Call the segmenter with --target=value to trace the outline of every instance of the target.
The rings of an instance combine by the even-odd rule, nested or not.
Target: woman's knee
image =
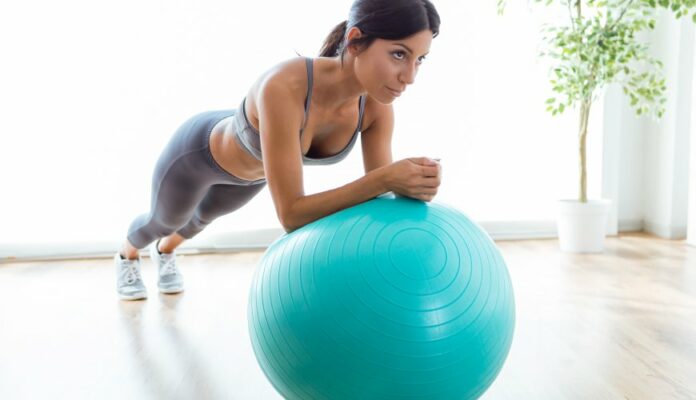
[[[199,215],[195,214],[186,224],[176,232],[183,237],[187,238],[191,238],[199,233],[207,227],[213,220],[207,220],[201,219]]]
[[[180,216],[169,218],[162,218],[162,215],[155,218],[152,215],[148,214],[139,217],[132,223],[129,232],[129,236],[145,236],[154,239],[168,236],[175,232],[185,224],[187,219]]]

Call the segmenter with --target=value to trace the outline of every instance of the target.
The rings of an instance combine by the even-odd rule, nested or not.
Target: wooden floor
[[[123,302],[116,299],[115,273],[110,259],[0,264],[0,400],[59,398],[82,399],[280,399],[257,366],[248,337],[246,321],[247,296],[253,270],[262,252],[230,254],[186,255],[178,260],[186,279],[187,291],[180,295],[157,295],[154,268],[146,258],[143,273],[151,295],[147,301]],[[517,322],[512,349],[502,372],[482,399],[696,399],[696,248],[686,246],[685,241],[668,241],[637,234],[608,238],[606,252],[598,255],[576,255],[561,253],[555,240],[504,241],[498,243],[511,273],[516,298]]]

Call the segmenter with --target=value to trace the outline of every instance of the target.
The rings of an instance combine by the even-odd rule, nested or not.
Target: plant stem
[[[607,32],[611,32],[616,25],[618,24],[625,14],[633,2],[635,0],[629,0],[626,4],[626,5],[622,10],[618,18],[615,20],[611,26],[607,27],[606,23],[604,31]]]
[[[591,99],[582,99],[580,112],[579,141],[580,169],[580,185],[579,189],[580,193],[580,197],[579,201],[583,203],[587,203],[587,182],[586,159],[586,139],[588,131],[588,123],[591,104]]]
[[[568,9],[571,25],[573,32],[577,31],[576,30],[575,23],[573,15],[571,5],[571,1],[573,0],[567,0],[567,3]]]

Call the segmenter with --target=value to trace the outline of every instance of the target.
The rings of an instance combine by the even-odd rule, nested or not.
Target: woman
[[[176,265],[174,250],[185,240],[193,237],[219,216],[232,212],[245,204],[268,183],[278,218],[288,232],[325,216],[388,192],[431,202],[440,184],[440,166],[436,161],[421,157],[392,162],[391,145],[393,118],[392,102],[414,81],[418,69],[439,31],[440,18],[430,0],[356,0],[351,7],[349,19],[336,26],[326,40],[317,59],[298,57],[280,63],[263,74],[252,87],[238,109],[204,112],[191,117],[176,131],[157,162],[152,182],[151,211],[133,220],[120,252],[115,255],[118,293],[122,299],[133,300],[148,297],[140,273],[139,250],[156,241],[150,248],[152,258],[158,266],[158,288],[163,293],[177,293],[183,290],[182,276]],[[335,189],[306,196],[303,189],[303,164],[328,164],[341,161],[353,147],[360,131],[365,173],[362,178]]]

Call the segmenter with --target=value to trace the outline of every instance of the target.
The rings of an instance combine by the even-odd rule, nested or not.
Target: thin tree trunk
[[[580,195],[579,201],[585,203],[587,202],[587,181],[586,158],[586,140],[588,129],[589,114],[591,106],[591,100],[585,98],[581,104],[579,131],[579,145],[580,167],[580,185],[579,189]]]

